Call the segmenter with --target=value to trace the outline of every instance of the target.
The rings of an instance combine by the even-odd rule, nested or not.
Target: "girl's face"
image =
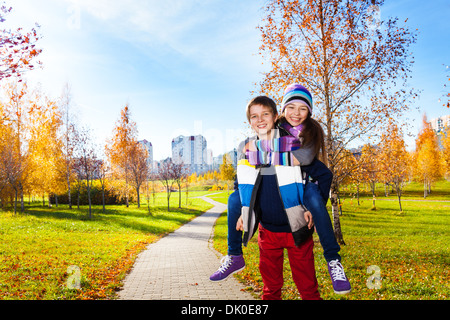
[[[300,125],[303,121],[307,119],[309,112],[307,105],[299,102],[295,102],[289,104],[285,107],[284,112],[285,117],[289,124],[295,127],[296,126]]]
[[[271,108],[261,105],[257,104],[250,107],[249,116],[250,124],[252,128],[260,138],[265,138],[271,131],[274,127],[277,115],[273,113]]]

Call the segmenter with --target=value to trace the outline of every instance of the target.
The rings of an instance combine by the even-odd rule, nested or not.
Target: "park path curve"
[[[240,290],[245,287],[233,277],[220,282],[211,282],[209,277],[220,265],[221,254],[214,249],[210,240],[215,222],[220,215],[226,210],[226,206],[205,196],[201,199],[214,205],[214,207],[160,240],[147,246],[145,250],[139,254],[132,269],[125,279],[123,288],[118,294],[118,298],[124,300],[250,300],[254,299],[250,293]]]

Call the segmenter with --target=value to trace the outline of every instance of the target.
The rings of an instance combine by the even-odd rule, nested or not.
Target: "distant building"
[[[145,140],[138,141],[138,143],[139,143],[145,147],[148,153],[148,155],[147,162],[151,169],[152,171],[154,167],[153,164],[153,150],[152,143],[144,139]]]
[[[236,167],[237,169],[237,150],[235,147],[234,149],[226,153],[225,154],[235,169]],[[223,154],[216,157],[213,157],[212,169],[215,170],[220,170],[220,166],[223,162],[223,158],[224,154]]]
[[[437,135],[439,148],[441,149],[443,148],[442,143],[442,139],[445,134],[446,134],[446,129],[450,127],[450,115],[446,115],[430,120],[430,122],[431,126]]]
[[[447,115],[443,116],[430,120],[430,123],[433,130],[437,133],[441,133],[445,132],[445,129],[449,127],[450,127],[450,115]]]
[[[179,163],[183,162],[189,170],[190,173],[202,173],[208,171],[207,147],[207,143],[205,138],[201,134],[196,136],[178,136],[172,140],[172,159],[174,163]]]

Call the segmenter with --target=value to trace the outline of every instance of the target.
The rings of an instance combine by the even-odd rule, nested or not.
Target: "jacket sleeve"
[[[312,144],[308,144],[296,150],[291,151],[291,152],[295,158],[299,161],[300,165],[303,166],[310,165],[313,161],[315,157],[314,150],[314,145]]]
[[[240,143],[237,150],[237,160],[238,162],[243,159],[245,159],[245,157],[244,148],[247,142],[251,140],[255,140],[257,138],[249,138],[241,142]],[[238,190],[238,183],[237,176],[236,176],[234,184],[234,190]]]

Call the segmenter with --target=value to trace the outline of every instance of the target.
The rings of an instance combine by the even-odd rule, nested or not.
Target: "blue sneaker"
[[[337,294],[346,294],[350,292],[351,291],[351,287],[350,283],[345,274],[344,269],[342,265],[338,259],[328,262],[328,270],[330,274],[334,291]]]
[[[220,281],[225,280],[229,276],[244,269],[245,267],[245,262],[243,256],[243,255],[234,256],[230,255],[227,255],[221,259],[221,265],[218,270],[211,275],[210,278],[211,281]]]

